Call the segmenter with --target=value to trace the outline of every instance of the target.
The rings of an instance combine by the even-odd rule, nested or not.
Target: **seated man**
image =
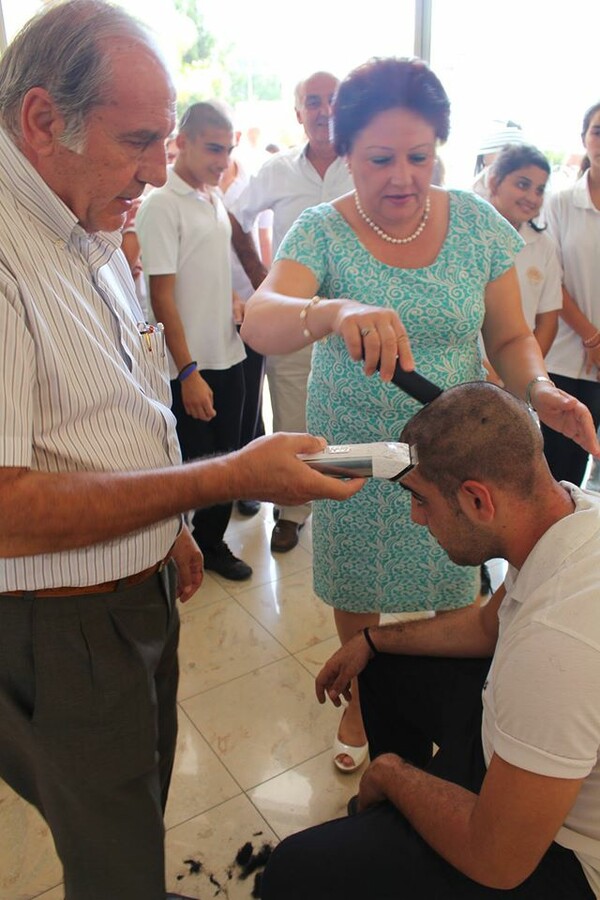
[[[600,628],[598,576],[600,569],[600,497],[552,479],[544,459],[541,434],[524,404],[492,384],[472,383],[446,391],[407,423],[401,439],[417,447],[419,464],[403,478],[403,486],[412,493],[413,521],[424,526],[457,564],[476,565],[498,556],[510,562],[506,581],[487,604],[439,614],[435,618],[366,629],[335,653],[317,677],[317,696],[339,705],[353,677],[359,674],[361,706],[373,759],[362,778],[355,815],[315,827],[286,839],[275,851],[263,879],[263,900],[324,900],[507,897],[575,900],[600,897]]]

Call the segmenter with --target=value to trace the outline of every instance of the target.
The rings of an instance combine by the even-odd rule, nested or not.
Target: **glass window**
[[[0,5],[3,20],[6,39],[8,43],[20,29],[43,5],[42,0],[1,0]]]
[[[520,125],[528,142],[536,145],[557,165],[582,152],[580,134],[583,112],[600,97],[597,74],[597,37],[600,24],[600,4],[595,0],[582,0],[567,7],[542,0],[505,0],[501,3],[483,3],[472,0],[433,0],[432,18],[431,65],[448,92],[452,105],[451,137],[443,153],[449,184],[468,186],[472,181],[475,162],[482,140],[509,120]]]
[[[301,142],[303,135],[294,115],[293,98],[295,85],[313,71],[326,70],[342,77],[352,68],[373,56],[412,56],[414,51],[415,0],[380,0],[376,15],[354,15],[345,0],[303,0],[302,5],[279,0],[140,0],[119,0],[122,6],[149,26],[156,34],[172,70],[177,90],[179,114],[191,103],[199,100],[217,98],[234,108],[236,127],[243,131],[260,131],[262,145],[271,142],[283,146]],[[44,5],[44,0],[0,0],[7,40],[11,39],[25,22]]]
[[[352,68],[375,55],[413,55],[415,21],[414,0],[381,0],[376,16],[353,16],[347,4],[341,0],[303,0],[301,5],[278,0],[241,0],[225,3],[220,0],[121,0],[121,4],[155,30],[171,63],[178,93],[178,112],[197,100],[217,98],[235,108],[236,127],[245,130],[256,127],[261,130],[263,141],[290,144],[302,139],[293,111],[294,86],[313,71],[325,70],[342,77]]]

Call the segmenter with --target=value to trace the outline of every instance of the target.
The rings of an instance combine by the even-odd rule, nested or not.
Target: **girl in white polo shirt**
[[[557,336],[546,360],[548,372],[557,385],[587,405],[597,427],[600,421],[600,101],[587,110],[583,119],[582,139],[586,151],[579,178],[574,185],[550,197],[545,209],[548,231],[556,241],[563,271],[563,306]],[[555,478],[581,484],[585,476],[589,455],[572,441],[542,425],[548,462]]]
[[[561,272],[555,244],[546,232],[534,222],[542,207],[546,185],[550,174],[550,166],[545,156],[536,148],[528,144],[505,146],[492,165],[488,180],[490,202],[513,226],[526,243],[515,259],[524,315],[539,344],[544,356],[548,353],[557,332],[559,311],[562,307]]]

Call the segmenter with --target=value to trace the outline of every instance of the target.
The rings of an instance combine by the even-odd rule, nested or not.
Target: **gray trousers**
[[[0,776],[18,793],[37,808],[49,824],[64,870],[65,900],[165,900],[163,813],[172,769],[177,731],[176,715],[178,619],[175,597],[175,570],[172,562],[164,571],[135,586],[107,594],[60,597],[12,597],[0,594]]]
[[[273,414],[273,431],[303,433],[307,431],[306,420],[307,382],[311,371],[312,345],[293,353],[276,356],[267,356],[266,361],[266,371]],[[309,517],[311,510],[310,502],[302,505],[280,507],[280,518],[302,524]]]

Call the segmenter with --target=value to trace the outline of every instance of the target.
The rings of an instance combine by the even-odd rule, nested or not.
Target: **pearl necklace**
[[[410,243],[420,236],[426,225],[429,217],[431,204],[429,196],[426,198],[424,212],[420,223],[416,230],[410,235],[404,238],[395,238],[384,231],[368,217],[362,208],[357,191],[354,194],[356,208],[359,215],[366,223],[379,237],[388,242],[395,245],[401,245]]]

